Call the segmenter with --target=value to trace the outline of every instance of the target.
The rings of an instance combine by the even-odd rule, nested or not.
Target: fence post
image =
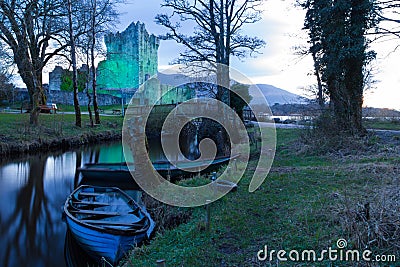
[[[166,266],[165,259],[160,259],[156,261],[157,265],[157,267],[165,267]]]
[[[210,232],[210,226],[211,222],[209,221],[211,221],[210,214],[210,208],[211,200],[206,200],[206,231],[209,232]]]

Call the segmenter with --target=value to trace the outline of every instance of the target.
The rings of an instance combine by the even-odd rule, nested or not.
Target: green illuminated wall
[[[134,92],[147,78],[157,74],[158,64],[158,54],[159,40],[153,35],[149,35],[145,28],[144,24],[139,22],[131,24],[125,31],[120,33],[110,34],[105,37],[105,42],[107,49],[107,59],[99,63],[98,70],[97,85],[99,89],[118,90],[123,89],[128,92],[130,91]]]
[[[106,60],[100,62],[97,71],[97,87],[99,93],[106,93],[125,98],[124,102],[129,101],[130,97],[135,93],[143,83],[157,73],[158,69],[158,52],[159,42],[158,38],[153,35],[149,35],[145,28],[144,24],[138,22],[130,24],[126,30],[120,33],[110,34],[105,37],[105,42],[107,49],[107,55]],[[172,104],[182,102],[193,97],[192,91],[182,87],[176,88],[160,83],[157,78],[153,78],[146,83],[141,89],[142,91],[134,96],[138,99],[134,102],[140,105],[147,104]],[[170,88],[174,88],[169,93],[165,94]]]

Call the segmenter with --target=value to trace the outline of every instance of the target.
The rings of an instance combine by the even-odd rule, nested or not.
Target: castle
[[[149,35],[145,28],[144,24],[138,22],[130,24],[126,30],[120,33],[119,32],[105,36],[105,42],[107,49],[107,59],[99,63],[97,73],[97,86],[99,90],[103,89],[110,90],[123,90],[127,92],[134,91],[149,78],[157,73],[158,65],[158,53],[159,41],[157,37],[153,35]]]
[[[124,32],[111,33],[105,36],[105,42],[107,50],[106,59],[98,63],[97,71],[97,88],[99,94],[107,94],[122,98],[129,99],[146,80],[157,73],[158,63],[158,54],[159,40],[156,36],[151,35],[147,32],[143,23],[131,23]],[[68,71],[57,65],[53,71],[49,73],[49,90],[52,95],[61,90],[63,80],[63,76]],[[88,70],[87,65],[80,69],[84,69]]]

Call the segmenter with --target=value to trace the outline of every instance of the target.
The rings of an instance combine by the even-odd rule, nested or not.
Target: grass
[[[386,120],[388,119],[368,119],[370,120],[365,120],[363,121],[364,125],[365,128],[370,129],[392,130],[400,130],[400,120],[396,119]]]
[[[56,143],[63,139],[68,140],[74,138],[95,136],[106,133],[114,135],[119,135],[121,131],[123,121],[121,116],[105,116],[101,117],[102,123],[95,127],[89,127],[89,115],[82,115],[82,128],[76,127],[75,124],[75,114],[41,114],[39,117],[39,126],[31,126],[29,123],[29,114],[24,113],[18,114],[0,113],[0,145],[5,148],[12,146],[27,146],[32,143]]]
[[[108,114],[112,114],[112,111],[115,110],[121,110],[121,104],[117,104],[113,105],[99,106],[99,109],[101,109],[101,112],[99,113]],[[75,110],[73,105],[57,104],[57,108],[58,107],[60,111],[67,112],[74,112]],[[88,105],[80,105],[80,107],[82,112],[86,112],[88,111],[87,106]],[[91,105],[91,110],[94,115],[94,111],[92,106]],[[125,107],[126,109],[126,104]]]
[[[112,105],[108,105],[100,106],[98,107],[103,111],[100,113],[111,114],[113,110],[121,110],[121,104],[116,104]],[[74,112],[75,110],[74,106],[72,105],[63,104],[57,103],[57,107],[59,110],[59,112]],[[4,106],[4,105],[0,106],[0,110],[6,109],[5,110],[9,108],[13,110],[19,111],[21,108],[21,103],[17,102],[17,103],[12,104]],[[87,105],[80,105],[81,112],[88,112]],[[25,104],[22,104],[24,110],[27,106],[26,102]],[[93,106],[91,106],[91,109],[94,115],[94,113]],[[126,104],[125,107],[126,109]]]
[[[384,201],[385,192],[391,192],[386,187],[397,188],[398,195],[400,172],[398,167],[398,151],[386,152],[386,145],[381,148],[386,157],[372,153],[368,155],[351,155],[340,158],[325,156],[319,157],[298,153],[299,149],[293,147],[301,130],[277,129],[278,139],[277,152],[273,166],[263,185],[254,193],[247,192],[252,173],[247,172],[240,182],[237,191],[230,193],[211,205],[211,232],[204,231],[206,211],[204,207],[187,209],[191,214],[191,219],[175,228],[159,232],[149,244],[133,250],[125,266],[155,266],[158,259],[165,259],[167,266],[332,266],[330,262],[288,262],[268,261],[262,262],[257,259],[257,252],[267,245],[269,250],[298,250],[313,249],[317,251],[336,247],[336,241],[340,238],[346,238],[351,249],[362,249],[366,239],[370,238],[369,247],[374,253],[395,254],[400,259],[398,248],[391,242],[384,242],[379,236],[379,227],[387,223],[379,219],[386,210],[380,206]],[[362,220],[362,207],[367,203],[371,203],[371,218],[366,222]],[[353,262],[337,261],[334,266],[368,266]],[[370,232],[373,226],[378,227],[375,235]],[[256,162],[252,160],[249,169],[254,169]],[[183,182],[194,185],[196,182],[192,180]]]
[[[219,200],[211,204],[211,232],[205,231],[205,221],[206,211],[204,207],[182,209],[167,207],[169,214],[180,213],[179,218],[185,218],[184,222],[173,228],[163,227],[148,245],[133,249],[125,265],[130,266],[155,266],[158,259],[165,259],[168,266],[331,266],[329,262],[260,262],[257,258],[257,252],[267,245],[270,250],[314,249],[318,251],[334,246],[339,238],[346,238],[350,248],[362,249],[367,245],[375,254],[396,254],[400,260],[399,250],[400,244],[399,207],[400,171],[398,167],[400,150],[399,146],[379,143],[379,138],[374,142],[374,150],[353,153],[338,157],[309,155],[299,151],[297,139],[302,130],[284,129],[277,129],[277,152],[273,166],[263,185],[255,193],[249,193],[248,188],[256,160],[250,161],[248,169],[239,184],[238,191],[229,193]],[[83,115],[83,128],[74,127],[75,116],[71,114],[40,114],[40,127],[29,126],[29,114],[10,114],[0,113],[0,144],[25,143],[41,140],[49,141],[120,130],[122,125],[122,118],[118,116],[103,116],[101,125],[93,128],[88,126],[89,120],[87,115]],[[335,266],[368,266],[343,261],[334,263]],[[204,177],[201,181],[192,180],[182,181],[184,185],[194,185],[206,181]],[[239,164],[239,168],[245,168],[244,164]],[[368,219],[364,214],[368,211]]]

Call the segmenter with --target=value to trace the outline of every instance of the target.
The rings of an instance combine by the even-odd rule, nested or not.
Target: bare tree
[[[67,49],[73,50],[71,41],[77,42],[80,37],[86,34],[93,33],[89,28],[95,26],[96,39],[100,37],[99,33],[107,27],[105,26],[111,19],[106,19],[117,15],[116,14],[114,7],[119,0],[68,0],[69,5],[66,6],[64,1],[60,0],[0,0],[0,39],[9,49],[12,55],[14,64],[17,66],[19,74],[27,87],[30,98],[31,108],[30,123],[37,126],[40,109],[39,105],[46,103],[46,97],[42,85],[42,73],[45,66],[53,59],[60,56],[64,57],[73,65],[73,58],[67,55]],[[92,10],[92,6],[87,3],[93,3],[93,1],[100,3],[93,13],[96,20],[80,20],[83,14]],[[72,28],[73,38],[71,39],[71,23],[69,20],[69,13],[72,17]],[[68,12],[68,8],[71,4],[71,12]],[[99,109],[95,107],[95,111]]]
[[[89,35],[90,60],[91,62],[91,73],[93,96],[93,104],[95,115],[95,123],[100,125],[99,106],[98,108],[96,88],[97,84],[96,73],[96,69],[95,64],[96,54],[99,49],[97,49],[97,44],[96,40],[102,38],[114,24],[118,19],[119,15],[115,8],[115,4],[124,2],[122,0],[89,0],[90,14],[91,29]]]
[[[19,74],[26,85],[29,93],[31,106],[30,123],[36,125],[38,124],[38,118],[40,110],[39,104],[45,104],[46,100],[42,85],[42,72],[45,65],[54,57],[64,50],[67,44],[60,42],[59,37],[63,34],[65,27],[65,23],[63,11],[64,1],[58,0],[0,0],[0,38],[10,49],[13,56],[13,60],[17,67]]]
[[[3,100],[8,100],[8,101],[13,98],[13,92],[14,86],[11,82],[11,78],[12,78],[8,68],[8,56],[7,51],[4,50],[2,45],[0,41],[0,101]]]
[[[115,23],[118,21],[119,14],[116,10],[116,4],[123,3],[123,0],[82,0],[78,12],[82,27],[86,29],[84,34],[80,35],[77,41],[77,47],[82,51],[85,58],[82,60],[89,68],[87,78],[86,92],[88,97],[88,107],[90,123],[92,125],[101,123],[99,113],[99,109],[97,101],[97,92],[96,88],[97,82],[95,60],[100,56],[104,55],[102,44],[98,40],[102,39],[104,35],[114,28]],[[95,115],[95,120],[93,121],[91,108],[90,106],[93,99],[93,107]],[[89,89],[93,90],[91,95]]]
[[[400,9],[400,0],[381,0],[376,2],[376,6],[375,13],[378,17],[381,23],[377,27],[375,34],[396,36],[400,38],[400,30],[398,26],[400,23],[399,15]],[[382,25],[382,22],[385,22],[385,25]]]
[[[72,68],[72,76],[74,101],[75,115],[75,125],[79,127],[83,126],[82,125],[81,118],[81,114],[78,97],[78,81],[76,53],[75,37],[74,28],[73,17],[72,0],[67,0],[68,14],[69,33],[70,41],[69,39],[70,45],[71,56]]]
[[[91,28],[89,42],[90,51],[91,71],[92,86],[93,94],[93,103],[95,115],[95,120],[96,124],[101,124],[100,120],[99,111],[97,100],[96,83],[96,76],[95,59],[96,37],[96,22],[97,4],[97,0],[92,0],[91,3],[92,7],[91,18],[90,16],[91,22]]]
[[[218,89],[217,98],[223,101],[229,105],[229,92],[224,88],[229,88],[229,74],[230,56],[235,56],[239,58],[243,58],[252,54],[265,45],[265,42],[257,37],[252,37],[242,34],[240,30],[246,24],[251,24],[259,21],[261,12],[260,7],[264,0],[197,0],[193,1],[181,0],[165,0],[161,7],[166,7],[172,9],[172,15],[160,14],[156,16],[156,22],[161,25],[165,26],[170,32],[162,38],[174,40],[184,45],[187,49],[184,53],[181,53],[178,62],[181,63],[188,63],[196,61],[206,62],[215,69],[217,77]],[[179,22],[190,22],[195,23],[195,29],[192,35],[187,35],[181,32],[181,26]],[[172,22],[177,19],[178,22]]]
[[[295,54],[301,57],[305,57],[306,56],[311,55],[313,60],[313,74],[315,75],[317,82],[316,86],[312,86],[306,89],[307,93],[311,93],[312,100],[316,99],[321,109],[325,108],[325,102],[327,97],[326,92],[326,86],[322,80],[322,68],[320,60],[321,54],[320,44],[316,42],[317,41],[311,38],[310,37],[309,46],[294,46]]]

